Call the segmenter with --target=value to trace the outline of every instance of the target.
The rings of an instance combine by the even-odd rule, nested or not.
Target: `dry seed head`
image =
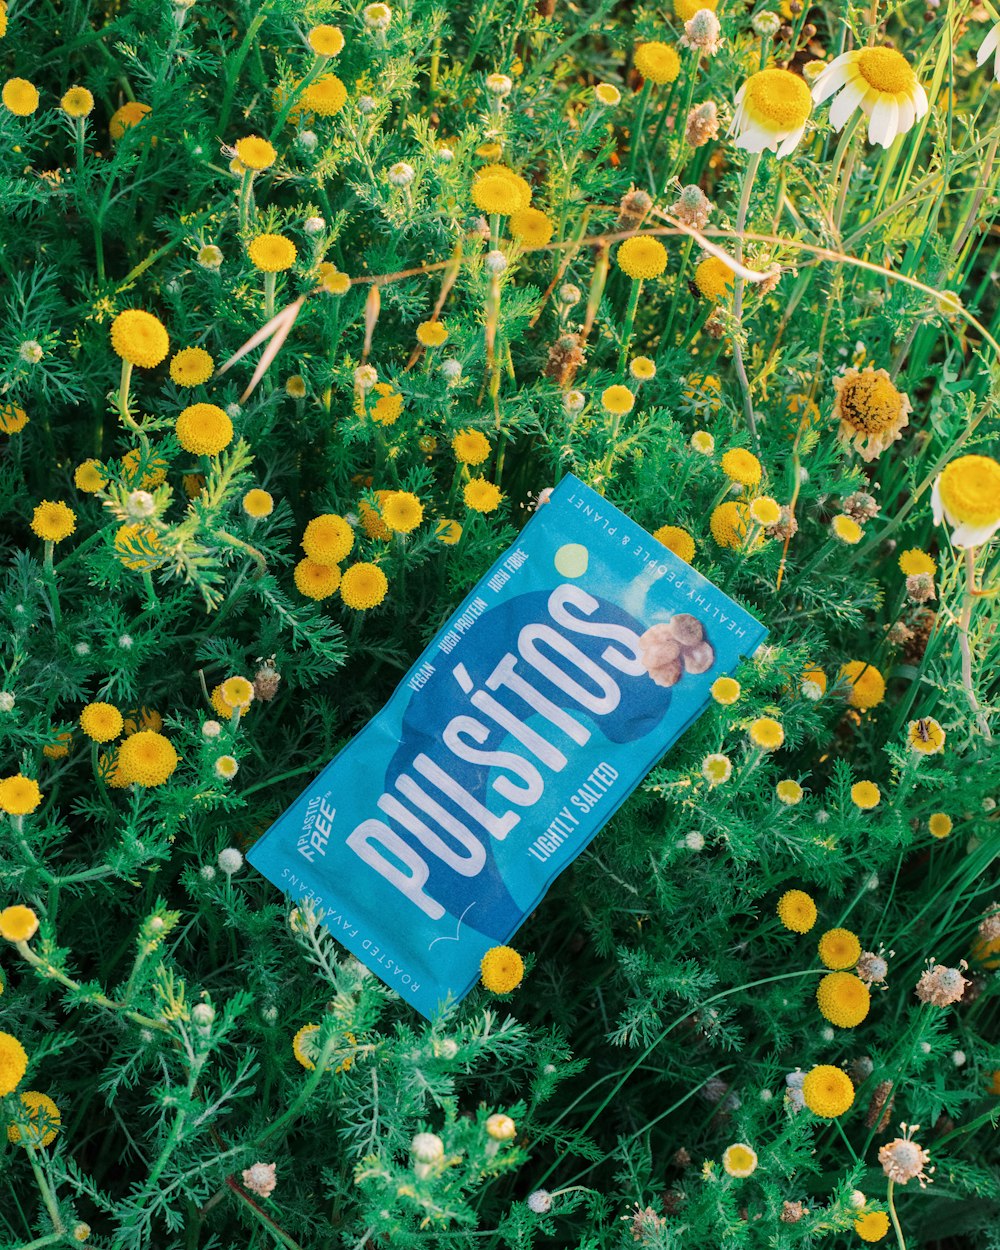
[[[695,13],[685,24],[685,33],[679,42],[690,48],[695,48],[705,55],[712,56],[718,52],[721,44],[721,25],[713,9],[704,8]]]
[[[702,230],[707,224],[714,206],[697,184],[690,184],[682,188],[677,200],[669,206],[667,211],[680,222],[694,229]]]
[[[619,206],[619,215],[615,227],[620,230],[633,229],[639,226],[652,207],[653,202],[648,193],[640,189],[633,188],[622,196]]]
[[[720,120],[717,106],[714,101],[708,100],[694,107],[689,111],[686,123],[685,139],[691,147],[698,148],[706,145],[717,137],[720,127]]]

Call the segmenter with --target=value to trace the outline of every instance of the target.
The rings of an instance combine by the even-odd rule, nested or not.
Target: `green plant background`
[[[35,815],[0,823],[0,904],[27,902],[42,920],[32,943],[0,949],[0,1025],[29,1051],[28,1087],[52,1095],[62,1128],[51,1147],[0,1153],[0,1245],[68,1245],[82,1222],[101,1248],[340,1247],[769,1247],[857,1245],[852,1190],[886,1208],[877,1145],[914,1122],[936,1168],[931,1186],[897,1188],[896,1204],[908,1246],[1000,1248],[994,1071],[1000,1068],[997,972],[977,966],[967,999],[948,1010],[919,1004],[912,991],[928,958],[957,966],[997,892],[997,749],[973,714],[960,674],[960,614],[969,603],[973,689],[987,719],[998,697],[996,599],[969,599],[966,567],[930,514],[931,482],[951,458],[997,452],[997,86],[974,54],[996,16],[968,4],[788,7],[777,40],[755,34],[752,6],[721,0],[722,50],[700,61],[686,49],[676,84],[642,90],[631,65],[636,42],[684,33],[672,9],[605,0],[395,4],[384,35],[367,30],[360,5],[304,0],[10,2],[0,59],[41,91],[40,109],[24,119],[0,108],[0,393],[31,418],[22,432],[0,435],[0,685],[16,702],[0,714],[1,773],[37,777],[45,798]],[[218,853],[247,847],[377,708],[459,599],[514,537],[540,490],[574,471],[647,528],[676,524],[695,537],[695,566],[769,625],[770,643],[744,667],[740,702],[708,710],[555,887],[515,940],[528,965],[523,985],[501,1000],[481,990],[428,1026],[251,871],[222,872]],[[737,87],[765,63],[802,67],[870,37],[903,50],[933,101],[929,117],[887,151],[831,132],[824,105],[792,157],[763,156],[749,199],[745,263],[782,274],[764,294],[748,282],[741,321],[691,286],[702,245],[653,213],[670,261],[626,315],[632,285],[614,263],[622,197],[637,186],[669,213],[681,184],[699,183],[715,205],[706,234],[729,251],[747,159],[724,134]],[[265,380],[242,400],[258,351],[193,395],[237,410],[233,445],[204,462],[178,446],[173,421],[191,398],[160,369],[133,374],[130,425],[122,421],[110,322],[125,307],[155,312],[176,348],[203,345],[221,365],[266,321],[264,280],[245,257],[249,237],[284,232],[299,258],[277,281],[276,308],[313,289],[324,258],[354,280],[346,295],[310,294]],[[426,518],[408,539],[357,536],[353,558],[376,561],[390,580],[385,603],[368,613],[303,598],[292,580],[304,524],[324,511],[356,515],[381,489],[414,491]],[[796,536],[728,549],[713,541],[707,518],[729,490],[718,455],[750,442],[733,343],[747,361],[767,494],[796,509]],[[77,719],[91,700],[156,710],[182,761],[166,786],[115,789]],[[507,271],[493,284],[469,185],[495,143],[555,224],[552,246],[508,253]],[[888,985],[858,1029],[827,1030],[815,1004],[818,934],[840,924],[892,952]],[[833,378],[850,364],[887,368],[914,408],[902,440],[867,467],[836,439]],[[289,95],[315,64],[304,36],[319,21],[340,25],[347,43],[333,64],[349,95],[336,117],[282,121]],[[850,1113],[832,1123],[785,1105],[785,1074],[820,1062],[866,1071]],[[131,492],[154,457],[165,461],[148,572],[125,566],[113,544]],[[274,657],[278,693],[207,740],[207,690]],[[470,512],[449,440],[472,427],[494,444],[483,472],[505,492],[498,512]],[[376,286],[381,300],[366,359],[404,399],[401,420],[384,428],[356,409],[355,385]],[[256,179],[243,231],[229,145],[252,132],[272,139],[279,159]],[[638,352],[657,363],[631,414],[613,424],[599,397]],[[859,658],[887,676],[886,700],[862,716],[848,708],[839,665]],[[932,552],[939,566],[929,615],[909,601],[897,556],[911,546]],[[41,499],[67,501],[77,528],[49,558],[28,524]],[[831,538],[830,520],[860,488],[881,507],[855,547]],[[812,935],[784,930],[774,908],[786,888],[807,888],[821,911]],[[711,99],[724,121],[717,139],[696,149],[684,142],[684,109]],[[581,329],[590,300],[592,326],[574,377],[552,377],[550,348]],[[948,733],[944,754],[922,759],[906,748],[907,723],[932,715]],[[411,361],[417,329],[443,292],[448,343]],[[312,1022],[331,1069],[305,1070],[293,1057],[292,1036]],[[785,746],[762,757],[745,735],[756,715],[781,719]],[[446,1161],[418,1176],[409,1151],[417,1131],[440,1135]],[[721,1152],[734,1141],[752,1145],[760,1165],[747,1180],[726,1175]],[[108,120],[129,99],[151,104],[151,116],[112,143]],[[880,1135],[864,1119],[881,1081],[894,1084],[892,1127]],[[71,84],[92,90],[97,107],[81,126],[57,107]],[[276,1163],[275,1193],[254,1198],[240,1177],[255,1161]],[[100,497],[77,490],[73,473],[89,457],[101,461],[109,485]],[[254,524],[239,501],[256,484],[275,496],[273,515]],[[730,782],[709,788],[700,761],[720,750],[735,764]],[[496,1149],[483,1125],[498,1110],[514,1117],[517,1139]],[[974,557],[977,585],[997,588],[997,544]],[[877,782],[883,801],[865,814],[849,798],[860,778]],[[818,664],[830,680],[820,701],[801,696],[801,673]],[[774,797],[779,778],[800,779],[807,798],[790,808]],[[821,419],[804,429],[790,395],[815,399]],[[605,81],[623,92],[617,108],[595,106],[593,85]],[[512,94],[491,104],[486,74],[509,73]],[[955,822],[949,839],[931,838],[926,820],[940,810]],[[438,519],[462,523],[457,545],[437,540]],[[240,762],[232,782],[213,771],[223,749]],[[714,457],[689,446],[695,428],[714,435]],[[541,1187],[556,1195],[547,1214],[524,1201]],[[398,160],[415,171],[405,188],[386,177]],[[221,269],[197,263],[206,244],[222,249]],[[786,1200],[809,1209],[795,1224],[779,1218]],[[53,760],[43,750],[69,732],[70,752]],[[567,386],[583,392],[583,411],[566,410]]]

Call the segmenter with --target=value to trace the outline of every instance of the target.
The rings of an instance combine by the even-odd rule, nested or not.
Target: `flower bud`
[[[440,1161],[444,1156],[444,1146],[440,1137],[435,1134],[423,1132],[415,1135],[411,1142],[411,1154],[417,1163],[430,1164]]]
[[[485,1125],[488,1136],[497,1141],[512,1140],[516,1134],[516,1126],[511,1117],[500,1113],[491,1115],[487,1120]]]

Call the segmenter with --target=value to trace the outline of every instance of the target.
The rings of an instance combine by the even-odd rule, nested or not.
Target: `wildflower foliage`
[[[440,0],[0,0],[0,561],[0,1248],[14,1250],[87,1242],[112,1250],[507,1248],[784,1250],[876,1242],[997,1248],[1000,1168],[992,1129],[1000,1106],[1000,924],[997,895],[1000,306],[996,284],[1000,17],[993,6],[782,3]],[[246,850],[378,708],[450,612],[567,472],[580,476],[768,625],[770,633],[514,936],[488,953],[474,993],[426,1023],[342,949],[310,906],[294,907],[244,863]],[[650,670],[671,685],[677,645]]]

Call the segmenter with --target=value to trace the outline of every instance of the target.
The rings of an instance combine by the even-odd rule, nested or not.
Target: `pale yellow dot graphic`
[[[564,577],[571,578],[582,576],[587,570],[589,559],[589,554],[587,548],[581,544],[569,543],[559,548],[555,554],[554,561],[556,570]]]

